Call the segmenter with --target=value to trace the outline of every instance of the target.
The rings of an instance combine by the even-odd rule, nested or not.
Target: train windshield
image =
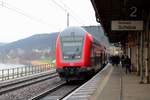
[[[63,56],[62,54],[64,60],[74,61],[75,60],[81,59],[82,55],[82,51],[83,45],[84,36],[62,36],[61,38],[61,42],[62,52]]]

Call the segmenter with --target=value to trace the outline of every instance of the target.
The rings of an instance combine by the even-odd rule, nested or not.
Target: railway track
[[[23,78],[23,79],[18,81],[8,82],[7,84],[1,83],[0,84],[0,100],[45,100],[47,98],[51,100],[56,100],[61,99],[68,95],[69,94],[78,87],[82,85],[85,82],[81,81],[82,82],[77,81],[66,83],[63,81],[61,81],[57,73],[53,72],[51,73],[50,73],[42,75],[34,75],[37,77]]]
[[[59,75],[55,72],[51,72],[53,73],[47,73],[42,75],[38,75],[34,77],[28,78],[23,79],[21,80],[10,82],[9,82],[5,84],[5,82],[1,83],[0,84],[0,95],[1,95],[8,92],[14,91],[21,88],[31,85],[36,83],[41,82],[45,80],[47,80],[58,76]]]
[[[54,87],[49,89],[50,90],[44,91],[45,92],[38,94],[40,95],[36,95],[36,96],[29,99],[30,100],[60,100],[67,96],[68,95],[72,92],[77,88],[83,84],[83,82],[81,83],[77,83],[73,84],[75,83],[71,84],[73,83],[70,84],[65,82],[60,82],[62,83],[58,84]]]

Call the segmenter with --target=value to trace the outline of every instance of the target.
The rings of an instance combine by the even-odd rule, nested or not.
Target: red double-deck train
[[[63,31],[58,35],[56,43],[56,69],[62,79],[65,79],[66,81],[71,80],[79,80],[87,78],[92,75],[96,72],[101,69],[106,60],[105,46],[103,45],[99,42],[90,34],[82,28],[80,27],[72,27],[68,28]]]

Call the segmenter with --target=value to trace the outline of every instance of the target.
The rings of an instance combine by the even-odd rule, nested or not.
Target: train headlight
[[[75,58],[80,58],[80,56],[75,56]]]
[[[69,58],[69,56],[64,56],[64,60],[65,59]]]

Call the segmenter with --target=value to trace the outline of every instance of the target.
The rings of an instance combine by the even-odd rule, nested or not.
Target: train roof
[[[77,35],[83,36],[82,35],[84,36],[87,31],[84,29],[80,27],[70,27],[68,28],[67,28],[61,32],[60,33],[61,36],[65,36],[72,35],[75,33]]]
[[[61,32],[60,31],[60,36],[66,36],[75,35],[73,34],[81,36],[85,36],[85,34],[89,34],[88,35],[91,41],[95,44],[100,45],[104,47],[106,46],[100,42],[102,42],[103,41],[99,41],[93,36],[83,28],[81,27],[69,27],[67,28]]]

